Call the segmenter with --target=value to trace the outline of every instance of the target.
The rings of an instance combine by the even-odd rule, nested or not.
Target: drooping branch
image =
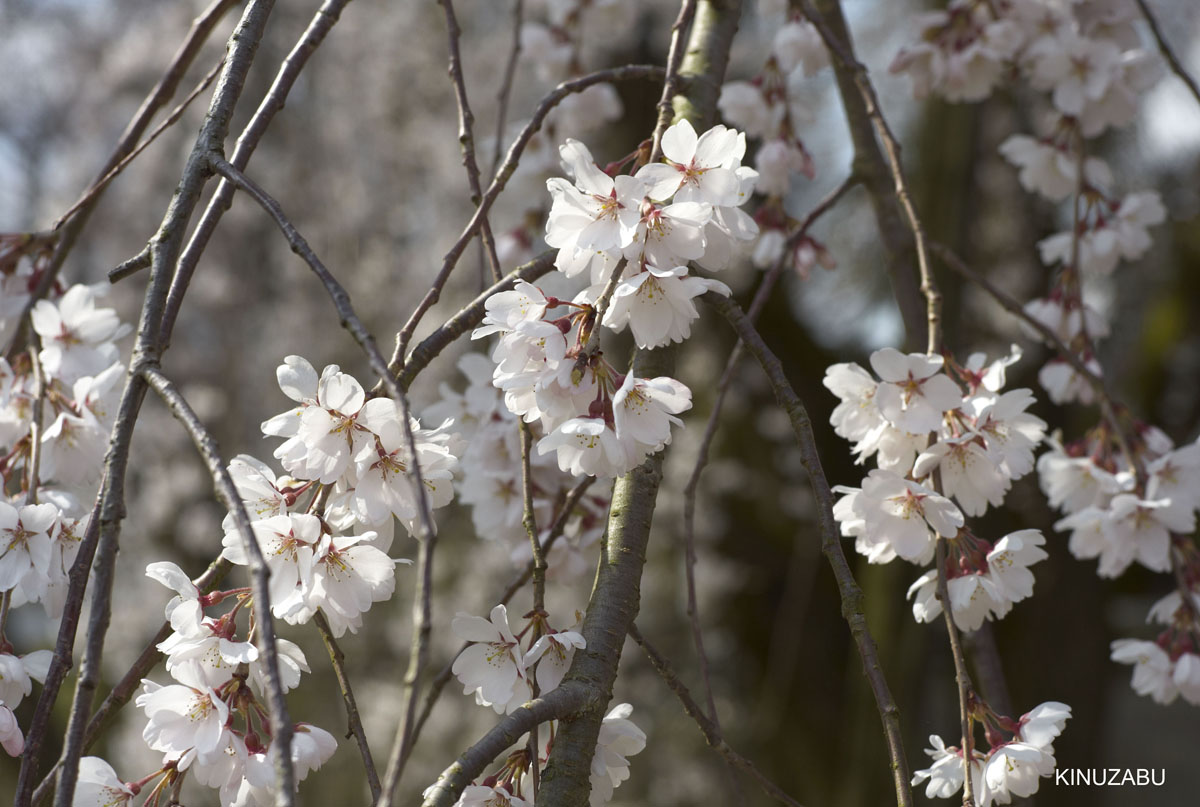
[[[789,807],[802,807],[799,803],[763,774],[753,762],[740,754],[728,745],[723,736],[719,725],[707,717],[688,689],[679,678],[666,658],[652,645],[645,638],[635,624],[630,629],[629,634],[643,649],[655,670],[680,701],[686,714],[694,720],[704,736],[707,743],[732,766],[746,773],[758,783],[765,793],[778,802]]]
[[[869,629],[863,608],[863,594],[854,577],[843,551],[839,529],[833,514],[834,497],[822,467],[810,419],[803,403],[787,379],[780,362],[735,302],[710,291],[702,298],[726,318],[747,348],[763,368],[777,401],[788,416],[797,439],[802,463],[809,475],[810,482],[818,507],[822,550],[834,574],[842,605],[842,614],[852,634],[879,712],[890,757],[898,807],[913,807],[910,772],[902,741],[898,710],[885,677],[875,641]]]
[[[720,726],[710,679],[708,658],[705,650],[696,595],[695,574],[696,557],[695,548],[695,520],[696,498],[702,473],[708,462],[710,448],[715,437],[725,399],[745,347],[739,339],[732,348],[719,381],[711,412],[697,454],[697,458],[683,492],[685,571],[687,595],[687,612],[697,653],[709,716],[719,730]],[[818,218],[835,205],[837,201],[858,182],[852,175],[818,203],[789,237],[777,261],[764,275],[747,312],[747,318],[752,325],[756,322],[783,272],[794,254],[794,249]]]
[[[1200,86],[1194,78],[1190,75],[1165,38],[1159,25],[1146,0],[1136,0],[1160,51],[1167,62],[1171,70],[1186,86],[1194,98],[1200,103]]]
[[[909,346],[916,347],[920,334],[925,331],[922,299],[913,266],[914,251],[912,238],[894,194],[889,168],[875,137],[867,106],[857,86],[854,68],[843,59],[833,58],[831,62],[854,150],[853,173],[860,179],[868,193],[883,248],[886,254],[886,269],[899,312],[905,325]],[[839,0],[814,0],[800,4],[803,12],[811,18],[817,15],[823,20],[824,30],[817,26],[823,37],[829,32],[838,42],[850,44],[851,40]]]
[[[293,726],[289,716],[280,673],[276,635],[270,608],[269,591],[270,571],[251,525],[251,519],[213,438],[175,386],[154,365],[143,365],[141,374],[187,431],[211,476],[216,493],[222,504],[232,515],[247,556],[253,594],[253,608],[260,652],[265,662],[273,754],[277,771],[277,784],[276,803],[281,807],[294,803],[294,782],[291,761],[291,746]]]
[[[443,7],[447,25],[449,61],[448,71],[454,87],[459,116],[459,139],[463,164],[467,174],[472,203],[478,205],[482,197],[482,191],[473,131],[474,120],[466,90],[459,45],[461,32],[455,13],[452,0],[438,0]],[[502,273],[490,224],[485,215],[480,224],[480,234],[494,281],[500,281]]]
[[[230,164],[244,172],[253,153],[278,112],[283,109],[291,89],[310,58],[339,19],[342,11],[351,0],[325,0],[314,14],[310,22],[282,63],[271,86],[239,137],[229,160]],[[178,266],[168,294],[159,333],[160,341],[164,349],[168,346],[186,292],[199,261],[221,218],[231,203],[235,189],[231,183],[222,180],[218,185],[198,221],[178,262]]]
[[[318,610],[314,616],[314,620],[331,661],[338,682],[346,710],[349,730],[348,735],[353,735],[362,758],[368,785],[373,800],[378,800],[381,790],[381,786],[373,758],[365,734],[357,704],[344,663],[344,654],[336,642],[324,613]]]
[[[159,229],[151,244],[150,280],[140,316],[130,373],[121,396],[106,458],[101,491],[69,576],[68,589],[53,658],[31,722],[18,779],[15,803],[20,807],[28,807],[51,711],[70,664],[83,594],[101,534],[109,533],[115,549],[100,560],[108,566],[115,557],[120,524],[124,516],[124,485],[132,434],[147,387],[141,367],[157,362],[164,348],[159,336],[168,289],[187,227],[208,178],[207,155],[222,146],[273,5],[273,0],[251,0],[231,37],[225,63],[200,130]],[[278,780],[281,803],[291,804],[291,762],[286,733],[280,745],[285,753],[276,755]],[[78,771],[78,758],[64,758],[59,778],[59,796],[69,803]],[[79,732],[86,723],[86,714],[82,719],[68,722]],[[76,703],[81,711],[90,708],[90,701]],[[67,748],[79,748],[82,744],[68,740]],[[93,623],[102,632],[107,622]],[[95,571],[103,580],[104,568]]]
[[[495,131],[494,144],[489,173],[489,178],[494,177],[499,166],[502,153],[502,144],[507,121],[508,107],[517,66],[522,48],[521,40],[524,6],[523,0],[514,0],[513,6],[512,41],[500,86],[497,92],[497,117]]]

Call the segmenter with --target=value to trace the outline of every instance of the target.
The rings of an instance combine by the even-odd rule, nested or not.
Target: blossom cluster
[[[842,400],[830,418],[837,434],[852,442],[860,463],[873,456],[879,467],[870,471],[860,488],[835,487],[842,496],[833,509],[844,536],[855,538],[857,551],[873,563],[886,563],[898,557],[923,566],[932,560],[938,539],[947,541],[947,570],[951,612],[960,628],[975,631],[985,619],[1002,618],[1016,602],[1031,596],[1034,579],[1028,567],[1046,557],[1044,539],[1037,530],[1020,530],[991,543],[966,528],[966,516],[981,516],[1002,502],[1013,481],[1034,469],[1033,449],[1043,437],[1046,423],[1026,411],[1035,399],[1028,389],[1003,391],[1006,367],[1019,360],[1019,351],[989,364],[983,354],[973,354],[963,366],[939,356],[906,355],[887,347],[872,354],[869,361],[878,378],[854,363],[838,364],[829,367],[823,383]],[[909,590],[915,618],[928,623],[941,613],[942,605],[936,597],[937,572],[932,570],[920,577]],[[939,473],[941,494],[931,484],[934,473]]]
[[[1107,336],[1107,322],[1083,300],[1079,274],[1110,275],[1120,260],[1140,259],[1152,245],[1147,228],[1164,222],[1166,212],[1156,191],[1140,191],[1122,195],[1112,192],[1113,173],[1100,158],[1086,153],[1085,139],[1097,137],[1109,128],[1130,125],[1137,110],[1137,98],[1154,84],[1161,72],[1156,57],[1141,47],[1133,23],[1140,13],[1134,2],[1076,3],[1024,0],[995,4],[955,0],[946,9],[921,16],[920,43],[902,49],[891,69],[908,73],[919,97],[935,91],[950,101],[980,101],[1003,82],[1017,76],[1049,97],[1040,136],[1013,134],[1000,145],[1000,154],[1018,169],[1022,187],[1056,203],[1074,197],[1070,227],[1039,242],[1041,260],[1049,267],[1062,266],[1047,297],[1029,302],[1026,311],[1057,334],[1097,375],[1101,368],[1094,358],[1095,340]],[[1054,402],[1093,402],[1093,389],[1060,357],[1044,366],[1038,378]]]
[[[503,392],[506,408],[529,423],[540,422],[539,454],[555,452],[561,469],[571,475],[620,476],[669,443],[677,415],[691,407],[691,393],[683,384],[669,377],[644,378],[614,368],[599,349],[598,327],[621,331],[628,326],[638,347],[650,349],[686,339],[698,314],[694,299],[707,291],[730,292],[721,282],[689,274],[689,260],[711,269],[725,268],[739,243],[751,239],[756,231],[753,221],[739,209],[751,192],[757,172],[739,164],[745,151],[745,135],[718,125],[699,136],[685,119],[667,129],[662,138],[663,162],[644,165],[633,174],[611,175],[599,168],[584,144],[569,139],[559,150],[570,178],[553,178],[546,183],[553,200],[546,228],[545,242],[558,250],[556,266],[565,277],[585,276],[591,282],[570,301],[551,296],[531,284],[520,281],[513,290],[494,294],[486,302],[486,316],[472,337],[501,335],[493,352],[493,384]],[[552,317],[551,310],[566,308],[568,313]]]
[[[1041,778],[1052,775],[1056,766],[1053,742],[1061,733],[1071,714],[1070,707],[1058,702],[1048,702],[1039,705],[1016,721],[987,710],[981,715],[990,747],[987,754],[972,748],[970,768],[975,804],[979,807],[990,807],[994,804],[1009,804],[1013,798],[1025,798],[1037,792]],[[914,786],[927,781],[926,794],[928,798],[950,798],[963,789],[966,776],[963,749],[953,746],[947,747],[941,737],[932,734],[930,741],[932,748],[925,750],[934,762],[929,769],[915,771],[912,782]]]
[[[554,631],[546,615],[535,611],[521,632],[514,633],[504,604],[493,607],[488,619],[459,612],[452,622],[452,632],[468,644],[452,664],[452,671],[464,687],[464,694],[474,694],[477,704],[489,707],[499,714],[509,713],[533,698],[536,693],[543,695],[559,686],[570,667],[577,649],[586,648],[586,640],[575,628]],[[600,807],[612,799],[614,788],[629,777],[629,758],[644,749],[647,735],[630,720],[632,705],[618,703],[603,719],[591,768],[591,806]],[[520,797],[533,767],[546,763],[555,733],[555,723],[551,723],[549,738],[538,750],[538,759],[531,760],[524,750],[512,756],[499,773],[487,778],[491,785],[467,787],[457,804],[461,807],[492,803],[488,798],[499,797],[495,803],[528,804]],[[521,741],[516,747],[524,749],[528,743]],[[576,628],[583,616],[577,613]]]
[[[1122,261],[1137,261],[1152,247],[1150,228],[1166,220],[1166,210],[1156,191],[1114,192],[1113,172],[1103,160],[1088,151],[1086,140],[1133,122],[1139,99],[1162,75],[1157,57],[1142,46],[1134,24],[1141,11],[1129,0],[1095,3],[1018,0],[1000,4],[954,1],[945,10],[922,17],[920,43],[903,50],[892,67],[910,74],[918,96],[933,91],[951,100],[981,100],[1003,81],[1019,78],[1047,96],[1040,136],[1013,134],[1000,145],[1000,154],[1018,169],[1018,181],[1027,190],[1053,202],[1072,199],[1068,227],[1038,242],[1041,262],[1056,270],[1047,297],[1028,302],[1025,313],[1055,334],[1093,376],[1082,375],[1064,355],[1049,359],[1039,372],[1039,381],[1054,403],[1097,403],[1100,367],[1095,345],[1110,332],[1104,314],[1086,301],[1084,282],[1103,284]],[[1070,533],[1068,548],[1079,559],[1098,559],[1098,575],[1115,578],[1135,563],[1157,572],[1172,573],[1178,590],[1153,608],[1149,619],[1169,626],[1154,642],[1123,638],[1112,643],[1112,659],[1134,665],[1133,688],[1161,702],[1195,697],[1193,654],[1200,637],[1194,604],[1200,573],[1200,562],[1192,539],[1200,500],[1200,444],[1176,448],[1163,432],[1108,406],[1099,424],[1076,441],[1054,440],[1036,463],[1042,490],[1063,515],[1055,529]]]
[[[98,490],[109,432],[114,422],[125,371],[116,342],[130,331],[112,309],[98,306],[99,289],[82,285],[53,288],[47,298],[30,305],[32,293],[47,267],[15,246],[10,255],[4,243],[6,258],[0,278],[0,335],[15,339],[21,314],[28,308],[32,349],[14,354],[12,362],[0,357],[0,472],[5,493],[0,499],[0,596],[6,610],[37,602],[51,618],[61,615],[67,593],[68,577],[87,527],[88,513]],[[44,679],[50,660],[50,651],[36,651],[18,657],[8,639],[0,632],[0,745],[11,755],[19,755],[24,747],[23,733],[12,712],[31,690],[31,682]]]
[[[123,782],[106,760],[91,756],[81,760],[73,804],[79,807],[96,804],[123,805],[142,792],[147,783],[155,782],[146,799],[153,804],[190,774],[197,782],[218,790],[222,805],[273,805],[275,777],[271,756],[272,732],[262,700],[266,687],[264,659],[247,634],[239,638],[238,616],[253,599],[247,588],[202,593],[179,567],[166,561],[148,565],[146,575],[177,592],[164,610],[173,632],[156,647],[166,656],[166,669],[175,683],[164,685],[144,679],[136,703],[148,718],[142,737],[150,748],[163,754],[162,766],[137,781]],[[291,748],[292,763],[297,782],[327,761],[338,747],[333,735],[308,723],[296,723]],[[276,640],[282,691],[297,687],[302,672],[310,671],[302,650],[289,640]],[[205,610],[232,599],[235,607],[216,617],[206,616]]]
[[[287,475],[249,455],[238,455],[227,467],[248,516],[250,536],[245,535],[234,512],[225,517],[222,558],[235,565],[251,564],[250,537],[257,544],[269,573],[268,597],[271,615],[290,624],[304,624],[320,610],[335,638],[357,630],[371,604],[391,597],[397,561],[387,555],[397,519],[411,531],[420,516],[421,500],[397,404],[388,398],[368,399],[361,383],[332,364],[320,373],[304,358],[289,355],[275,372],[281,390],[296,406],[262,423],[263,434],[284,439],[274,453]],[[81,807],[98,793],[106,795],[102,803],[123,804],[156,779],[152,793],[163,793],[186,775],[219,791],[222,805],[273,804],[275,779],[270,758],[272,736],[263,697],[267,681],[263,655],[250,637],[258,635],[251,616],[248,631],[239,638],[238,617],[254,600],[249,587],[204,593],[174,563],[158,562],[148,565],[146,574],[177,593],[164,611],[173,632],[158,645],[174,683],[164,686],[145,679],[137,702],[149,719],[142,736],[150,748],[164,754],[162,767],[136,782],[123,783],[105,761],[90,757],[82,767],[75,803]],[[450,502],[460,443],[447,422],[431,431],[410,420],[425,495],[432,508]],[[291,753],[297,782],[330,758],[337,746],[334,736],[308,723],[296,723]],[[288,639],[275,640],[282,691],[292,690],[309,667],[301,649]],[[220,615],[206,615],[206,610],[232,599],[234,606]]]
[[[523,489],[520,436],[517,417],[505,405],[502,392],[491,384],[492,363],[480,353],[466,353],[457,364],[468,384],[461,393],[445,383],[440,388],[441,399],[425,410],[425,415],[435,421],[451,419],[465,447],[461,456],[461,474],[457,484],[459,502],[470,506],[475,535],[497,548],[517,566],[526,566],[533,554],[523,522]],[[559,469],[555,454],[530,452],[530,484],[534,521],[539,529],[539,539],[546,548],[547,578],[577,577],[594,572],[594,547],[603,533],[608,504],[608,491],[588,490],[569,513],[560,512],[572,480]],[[564,524],[557,541],[548,543],[553,526],[560,521]]]
[[[763,6],[759,14],[772,22],[783,18],[775,25],[768,56],[760,72],[748,80],[728,81],[722,87],[718,105],[723,118],[760,141],[754,163],[759,175],[755,190],[765,197],[755,216],[761,233],[752,253],[752,262],[760,268],[768,268],[780,260],[788,243],[789,231],[795,223],[786,213],[786,199],[796,176],[815,177],[815,164],[800,135],[801,128],[813,121],[814,115],[801,100],[806,81],[829,65],[829,55],[815,26],[796,11]],[[836,264],[822,243],[806,234],[794,240],[791,247],[795,268],[804,278],[816,264],[831,270]]]

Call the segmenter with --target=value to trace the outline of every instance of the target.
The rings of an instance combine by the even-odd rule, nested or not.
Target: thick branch
[[[488,764],[537,725],[577,712],[596,700],[595,694],[588,685],[575,681],[564,680],[559,687],[510,713],[460,756],[457,761],[441,773],[436,783],[429,788],[424,798],[423,807],[448,807],[456,801],[464,788],[480,775]]]
[[[642,466],[618,480],[614,486],[606,536],[601,547],[600,563],[582,631],[587,647],[577,651],[565,681],[587,684],[598,697],[591,707],[561,720],[544,776],[538,803],[564,807],[581,807],[588,802],[591,763],[604,710],[610,699],[624,640],[640,606],[640,581],[665,451],[652,455]],[[703,0],[698,2],[679,75],[687,84],[687,94],[672,99],[677,119],[687,118],[698,128],[707,128],[715,117],[717,100],[741,10],[740,0]],[[644,377],[670,373],[674,362],[674,348],[651,351],[639,350],[632,371]]]

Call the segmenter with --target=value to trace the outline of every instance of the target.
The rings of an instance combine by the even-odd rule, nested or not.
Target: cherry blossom
[[[52,546],[49,534],[59,517],[59,510],[51,504],[37,504],[14,507],[6,502],[0,502],[0,592],[11,590],[30,574],[41,578],[48,574],[52,552]]]
[[[641,752],[646,746],[646,734],[629,719],[633,707],[627,703],[620,703],[612,708],[601,723],[596,750],[591,762],[591,790],[590,801],[591,807],[600,807],[611,800],[614,789],[630,777],[628,758]]]
[[[506,607],[499,604],[492,609],[489,620],[459,612],[452,621],[451,628],[455,635],[471,644],[459,654],[452,666],[452,671],[464,685],[464,694],[476,693],[478,702],[502,714],[512,697],[518,681],[525,678],[525,664],[520,646],[509,625]]]
[[[683,341],[689,337],[692,322],[700,316],[693,300],[710,290],[726,296],[732,292],[724,283],[711,279],[688,276],[686,267],[662,268],[648,264],[644,270],[624,280],[618,285],[604,319],[605,325],[619,332],[629,325],[639,347],[652,348]]]
[[[113,342],[130,331],[129,326],[121,323],[115,311],[107,308],[95,308],[96,294],[89,286],[77,285],[72,287],[56,302],[44,299],[37,302],[30,313],[31,324],[43,342],[39,358],[45,372],[69,385],[86,376],[94,376],[118,361],[118,351]]]
[[[134,788],[120,779],[109,763],[98,757],[85,756],[79,759],[78,775],[72,803],[73,807],[120,807],[139,794],[140,788]]]
[[[745,151],[745,139],[737,131],[718,125],[698,136],[691,124],[685,118],[667,128],[660,143],[667,162],[649,164],[641,168],[636,175],[647,185],[647,194],[653,200],[665,200],[673,196],[676,202],[701,202],[716,206],[735,206],[739,204],[740,182],[732,165],[740,160]]]
[[[886,563],[898,556],[911,562],[926,563],[933,557],[936,537],[954,537],[964,522],[963,515],[950,500],[921,485],[884,470],[872,470],[864,481],[861,490],[837,486],[833,490],[847,495],[834,508],[834,516],[840,522],[843,535],[857,537],[856,549],[874,563]]]
[[[914,434],[936,431],[941,427],[943,412],[958,408],[962,403],[962,392],[954,382],[939,372],[945,363],[942,357],[914,353],[907,356],[892,348],[885,348],[873,353],[870,358],[872,367],[882,381],[874,398],[882,416],[894,426]]]
[[[962,749],[952,746],[948,748],[940,736],[931,734],[929,741],[933,747],[924,750],[932,758],[933,764],[930,768],[915,771],[911,783],[914,787],[928,780],[925,793],[927,798],[949,798],[963,788],[965,778]],[[982,781],[982,761],[986,758],[978,751],[974,749],[971,768],[974,793],[980,793]]]

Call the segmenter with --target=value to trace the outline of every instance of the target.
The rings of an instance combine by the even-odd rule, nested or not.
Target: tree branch
[[[921,295],[912,271],[913,241],[893,193],[892,182],[887,164],[872,131],[872,125],[866,104],[857,87],[853,60],[833,58],[831,62],[854,149],[853,173],[860,178],[868,193],[883,247],[887,255],[886,271],[907,333],[908,345],[915,346],[920,334],[924,331]],[[816,24],[813,7],[823,20],[823,26],[817,26],[824,39],[828,33],[837,42],[851,42],[839,0],[815,0],[802,3],[803,12]]]
[[[359,749],[373,801],[379,798],[381,787],[374,761],[366,738],[358,708],[344,664],[344,655],[332,633],[324,613],[318,610],[313,617],[330,658],[332,666],[338,681],[341,694],[346,710],[349,729],[346,735],[354,737]]]
[[[1187,71],[1166,40],[1146,0],[1136,0],[1162,55],[1168,63],[1172,71],[1187,87],[1194,98],[1200,103],[1200,87],[1195,80]]]
[[[771,798],[789,807],[802,807],[799,803],[763,774],[753,762],[732,749],[724,739],[719,725],[707,717],[673,669],[667,659],[645,639],[635,624],[629,628],[629,636],[640,645],[658,674],[680,701],[686,714],[694,720],[704,736],[707,744],[725,759],[728,764],[749,774]]]
[[[538,802],[559,807],[582,807],[587,804],[590,787],[590,766],[605,708],[610,699],[624,640],[638,612],[640,601],[640,580],[666,449],[615,482],[606,535],[602,546],[599,567],[581,631],[587,647],[577,650],[564,682],[586,684],[596,696],[589,706],[561,720],[543,778]],[[676,119],[688,119],[699,128],[706,128],[715,116],[717,99],[741,11],[740,0],[701,0],[697,6],[679,76],[687,82],[687,95],[677,95],[673,100]],[[639,350],[631,372],[646,377],[671,373],[676,349],[670,347],[653,351]]]
[[[54,655],[31,722],[19,776],[15,802],[18,807],[28,807],[49,717],[70,662],[83,594],[101,533],[109,529],[115,543],[124,514],[124,486],[131,436],[147,387],[140,368],[157,361],[164,347],[158,337],[171,275],[182,246],[185,230],[208,178],[207,154],[219,148],[228,134],[229,123],[273,6],[273,0],[251,0],[229,41],[227,58],[201,129],[159,229],[151,243],[151,276],[141,313],[128,379],[121,397],[106,459],[101,492],[72,570]],[[66,758],[59,777],[59,790],[69,803],[77,775],[78,759]],[[282,754],[278,774],[287,791],[279,798],[291,804],[291,754]],[[115,556],[115,550],[100,560],[108,564]],[[83,723],[73,719],[77,731]],[[98,568],[102,580],[106,572]]]
[[[419,373],[433,361],[444,349],[461,336],[479,325],[486,313],[486,300],[494,294],[511,289],[519,279],[531,283],[553,270],[557,250],[548,250],[531,261],[513,270],[503,279],[482,292],[463,308],[452,316],[441,326],[418,344],[401,364],[394,357],[389,366],[389,371],[396,374],[397,382],[402,389],[408,389]],[[382,392],[382,382],[377,382],[371,393],[376,396]]]
[[[742,356],[744,346],[739,338],[731,351],[717,386],[716,396],[698,451],[696,461],[683,493],[685,572],[687,591],[687,610],[704,684],[709,719],[720,729],[709,673],[709,663],[704,646],[696,595],[694,567],[696,563],[694,523],[697,491],[701,475],[708,462],[710,448],[715,436],[724,402],[736,368]],[[788,239],[777,261],[764,275],[747,312],[747,318],[751,325],[755,323],[794,252],[794,248],[807,233],[812,224],[857,183],[857,179],[851,175],[814,207]]]
[[[822,551],[833,571],[840,595],[843,616],[853,636],[879,712],[890,757],[898,807],[912,807],[911,776],[903,745],[899,721],[899,711],[891,695],[878,654],[877,646],[870,632],[863,609],[863,593],[854,578],[842,548],[839,529],[833,514],[834,497],[822,467],[810,419],[804,405],[787,380],[781,363],[765,343],[735,302],[709,291],[702,298],[728,320],[742,341],[762,366],[777,400],[788,416],[797,439],[803,464],[808,473],[815,498],[818,504]]]
[[[506,716],[460,756],[458,760],[440,774],[438,780],[426,792],[422,807],[448,807],[456,801],[464,788],[480,775],[488,764],[507,748],[517,742],[521,736],[539,724],[564,717],[587,707],[596,699],[596,693],[586,684],[577,681],[565,680],[556,689],[522,706]]]
[[[469,104],[462,67],[459,43],[461,33],[454,10],[452,0],[438,0],[443,7],[447,25],[449,62],[448,71],[454,87],[459,116],[459,139],[463,164],[466,170],[472,202],[478,206],[482,197],[479,168],[476,159],[473,129],[474,117]],[[500,281],[502,273],[490,224],[485,216],[480,223],[480,233],[494,281]]]
[[[240,170],[245,170],[253,153],[276,115],[283,108],[290,90],[310,58],[339,19],[341,12],[351,0],[325,0],[315,13],[308,26],[282,63],[271,86],[238,139],[229,162]],[[171,283],[159,332],[159,338],[164,350],[168,345],[186,292],[201,256],[224,213],[230,206],[234,191],[233,184],[223,181],[218,185],[196,225],[179,260],[175,275]]]
[[[247,556],[253,594],[253,610],[260,648],[267,668],[267,689],[272,737],[271,749],[274,757],[279,791],[275,794],[278,807],[289,807],[294,801],[294,783],[291,759],[291,745],[293,729],[282,687],[274,625],[270,609],[269,590],[270,573],[252,527],[250,518],[215,441],[175,386],[153,365],[143,365],[141,374],[187,431],[210,473],[218,499],[233,516]]]

